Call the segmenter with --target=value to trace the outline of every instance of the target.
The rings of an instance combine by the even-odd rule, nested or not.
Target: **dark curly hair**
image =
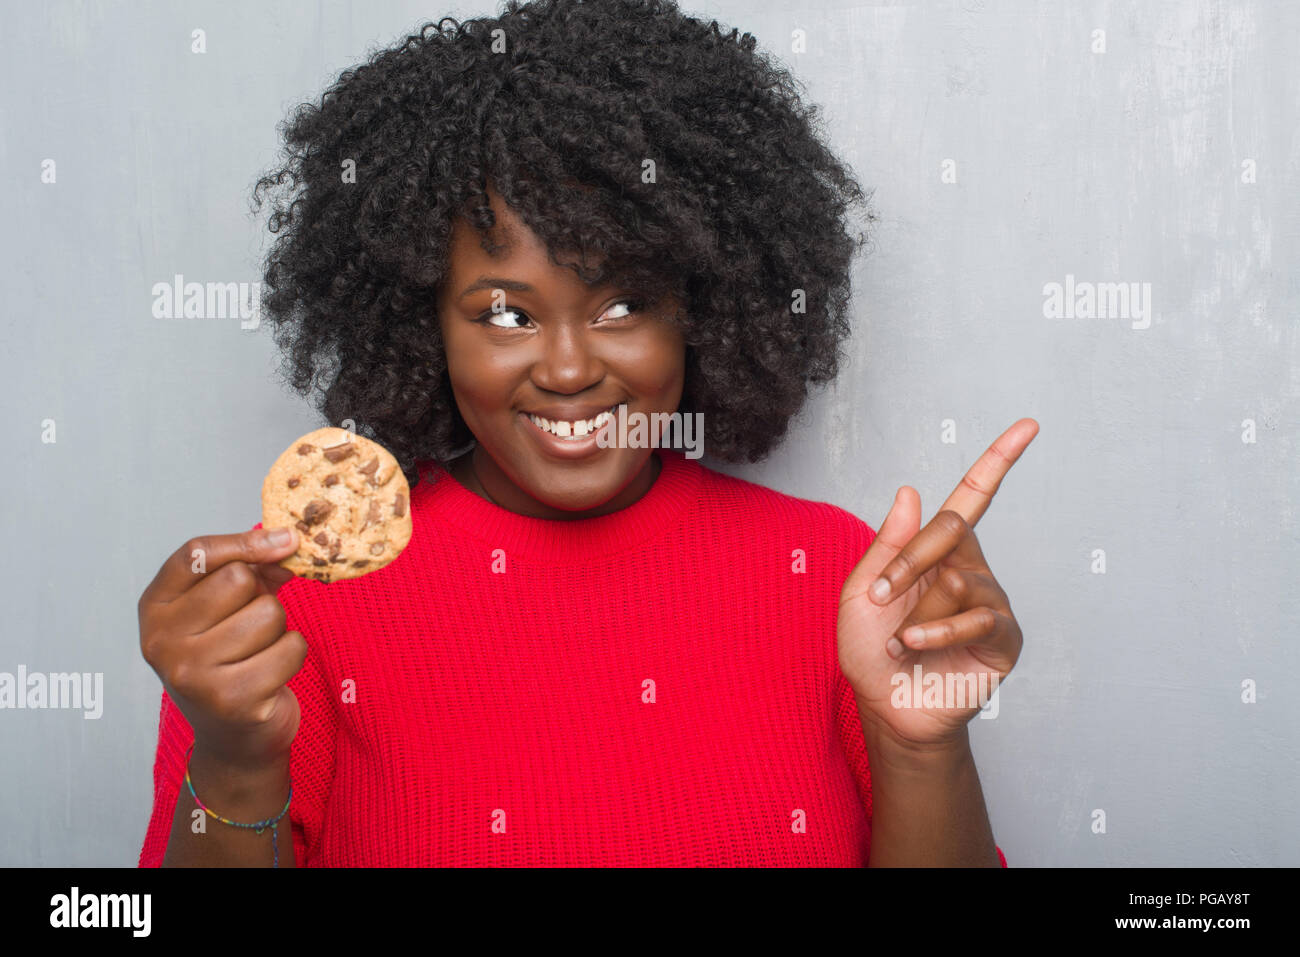
[[[685,308],[677,317],[687,348],[681,412],[705,415],[711,453],[729,461],[758,461],[782,438],[813,384],[834,379],[847,335],[851,259],[868,238],[847,232],[848,208],[871,199],[820,139],[817,107],[802,104],[790,73],[757,50],[755,38],[683,15],[670,0],[509,0],[499,17],[433,23],[341,75],[316,104],[301,104],[280,127],[285,143],[279,162],[252,190],[255,213],[273,190],[269,230],[277,236],[264,270],[262,306],[285,357],[286,376],[301,395],[320,387],[319,411],[334,425],[346,420],[393,452],[411,484],[418,482],[417,460],[447,464],[473,440],[452,395],[434,300],[445,272],[453,218],[461,214],[482,233],[495,225],[486,190],[488,182],[551,251],[580,254],[573,267],[583,282],[629,281],[648,293],[679,295]],[[654,162],[653,182],[642,181],[646,159]],[[792,309],[796,290],[803,290],[805,311]],[[355,182],[344,175],[348,159],[355,163]]]

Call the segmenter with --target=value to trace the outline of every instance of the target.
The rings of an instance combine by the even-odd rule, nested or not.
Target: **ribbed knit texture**
[[[303,718],[291,751],[293,852],[299,866],[736,866],[866,865],[870,844],[871,778],[852,689],[837,668],[836,619],[841,584],[875,537],[871,527],[834,505],[803,500],[705,468],[676,450],[657,450],[664,467],[651,489],[633,505],[605,516],[568,522],[523,517],[485,501],[435,465],[425,464],[410,500],[414,536],[398,560],[358,579],[329,584],[296,577],[278,591],[290,630],[300,630],[310,647],[306,662],[289,684],[299,700]],[[139,866],[158,866],[164,856],[193,731],[163,692],[154,776],[155,798]]]

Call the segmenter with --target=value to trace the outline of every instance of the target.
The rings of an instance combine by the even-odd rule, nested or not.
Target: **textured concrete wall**
[[[919,490],[927,519],[986,445],[1017,418],[1033,415],[1043,427],[978,528],[982,546],[1023,627],[1026,646],[992,720],[974,719],[971,734],[996,837],[1013,865],[1300,865],[1296,817],[1297,641],[1297,340],[1300,167],[1300,6],[1270,2],[869,4],[713,0],[684,7],[749,31],[789,64],[824,111],[829,140],[876,193],[874,248],[856,267],[852,360],[769,460],[752,467],[705,463],[803,497],[836,502],[878,527],[900,484]],[[15,7],[0,35],[0,244],[3,254],[7,463],[0,484],[9,547],[0,570],[6,619],[0,669],[103,673],[102,716],[67,710],[0,710],[0,766],[17,772],[0,792],[0,865],[134,865],[148,815],[159,683],[139,654],[135,602],[163,558],[192,533],[247,528],[258,520],[261,477],[286,440],[318,425],[313,411],[276,387],[270,329],[241,330],[239,320],[165,323],[150,316],[155,281],[255,281],[263,230],[247,213],[246,190],[277,149],[275,123],[345,67],[429,16],[487,13],[491,6],[335,3],[297,13],[256,3],[116,5],[63,1]],[[1137,294],[1082,318],[1084,289],[1114,282]],[[207,53],[191,53],[193,29],[206,30]],[[56,182],[43,182],[44,160],[56,160]]]

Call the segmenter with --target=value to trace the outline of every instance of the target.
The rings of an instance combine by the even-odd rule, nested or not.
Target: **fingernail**
[[[288,544],[292,539],[292,534],[290,530],[285,528],[281,528],[266,532],[265,539],[267,544],[273,547],[281,547]]]
[[[896,659],[900,657],[904,651],[904,647],[896,638],[892,637],[887,641],[886,648],[887,652],[891,657]]]
[[[871,596],[878,601],[884,600],[889,594],[891,587],[889,580],[883,577],[878,579],[873,584],[870,589]]]
[[[919,647],[924,646],[927,634],[924,628],[920,627],[913,627],[903,631],[903,637],[908,643],[914,647]]]

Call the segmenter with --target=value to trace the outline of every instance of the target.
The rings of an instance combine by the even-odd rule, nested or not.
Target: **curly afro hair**
[[[730,461],[758,461],[782,438],[813,384],[834,379],[847,335],[851,260],[866,234],[848,232],[849,207],[871,199],[820,139],[817,107],[802,105],[789,72],[756,50],[755,38],[683,15],[669,0],[509,0],[498,18],[443,19],[342,73],[316,104],[301,104],[280,127],[285,143],[279,162],[252,189],[255,213],[272,193],[268,229],[277,236],[265,263],[262,306],[285,358],[286,376],[300,395],[319,387],[318,410],[333,424],[353,419],[358,431],[389,447],[414,485],[420,459],[446,465],[474,441],[453,400],[435,304],[438,284],[445,274],[453,217],[462,216],[484,236],[495,224],[486,192],[489,183],[556,257],[577,251],[580,260],[565,262],[583,282],[632,281],[652,295],[671,292],[685,303],[677,317],[687,347],[681,413],[704,413],[711,454]]]

